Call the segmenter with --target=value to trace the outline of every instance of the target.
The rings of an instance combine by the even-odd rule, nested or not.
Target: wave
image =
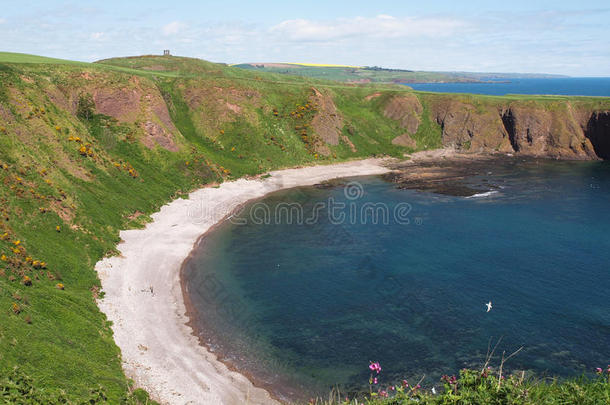
[[[498,191],[494,190],[493,191],[489,191],[481,193],[478,193],[471,196],[466,197],[464,197],[469,199],[472,198],[482,198],[490,196],[498,193]]]

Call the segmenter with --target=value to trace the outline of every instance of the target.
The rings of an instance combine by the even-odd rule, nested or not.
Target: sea
[[[477,83],[431,83],[405,84],[416,90],[422,91],[448,93],[468,93],[490,95],[503,95],[512,94],[535,95],[557,95],[610,97],[610,77],[603,77],[599,78],[591,77],[583,78],[524,78],[504,80],[500,80],[489,78],[487,82]]]
[[[610,359],[610,236],[610,162],[570,162],[514,158],[490,161],[470,175],[456,181],[476,191],[469,195],[434,192],[402,187],[385,176],[360,177],[276,192],[249,204],[202,239],[184,268],[183,277],[192,306],[191,316],[202,341],[225,362],[283,399],[304,399],[318,395],[326,397],[332,388],[351,394],[369,390],[370,362],[380,362],[379,385],[397,383],[404,379],[428,389],[438,384],[442,374],[453,375],[463,368],[481,368],[489,356],[491,366],[498,368],[501,356],[519,352],[504,365],[507,370],[533,376],[566,378],[592,374],[595,367],[605,367]]]

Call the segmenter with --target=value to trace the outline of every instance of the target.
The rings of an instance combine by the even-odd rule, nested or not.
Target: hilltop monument
[[[163,56],[171,56],[170,54],[170,50],[168,49],[167,49],[163,51]]]

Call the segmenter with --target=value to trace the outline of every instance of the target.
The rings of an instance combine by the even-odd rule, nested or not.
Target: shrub
[[[77,107],[77,117],[88,121],[94,116],[95,103],[91,94],[87,93],[88,94],[83,94],[79,96]]]

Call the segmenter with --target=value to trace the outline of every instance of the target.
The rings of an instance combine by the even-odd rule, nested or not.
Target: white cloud
[[[178,21],[174,21],[167,24],[162,27],[162,31],[163,35],[167,36],[176,35],[186,27],[186,24],[183,23]]]
[[[34,9],[29,13],[14,15],[0,12],[0,37],[7,51],[23,52],[79,60],[90,60],[125,55],[157,54],[168,48],[176,55],[193,56],[220,62],[261,62],[290,61],[365,65],[422,70],[445,70],[528,71],[585,75],[610,75],[610,43],[594,39],[609,37],[608,10],[513,12],[485,10],[477,13],[402,15],[364,15],[360,17],[317,17],[273,20],[268,16],[259,21],[255,15],[245,21],[231,15],[202,20],[186,12],[169,18],[159,25],[154,19],[167,10],[154,10],[145,15],[116,18],[114,10],[73,9],[67,6],[52,12]]]
[[[457,31],[469,28],[467,23],[457,19],[442,17],[403,17],[399,18],[388,15],[379,15],[375,17],[367,17],[343,18],[330,21],[315,21],[302,19],[286,20],[271,28],[271,32],[292,40],[305,41],[316,41],[335,40],[345,38],[361,37],[378,38],[437,37],[444,37],[452,35]]]

